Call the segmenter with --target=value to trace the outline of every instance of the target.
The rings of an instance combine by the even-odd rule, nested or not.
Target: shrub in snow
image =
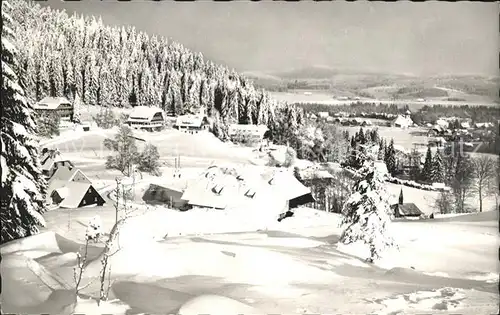
[[[0,93],[2,110],[1,121],[1,188],[0,192],[2,204],[0,213],[1,225],[1,235],[0,244],[11,240],[35,234],[38,232],[38,225],[44,225],[44,220],[41,214],[44,210],[44,196],[46,188],[46,182],[41,174],[37,151],[33,136],[36,128],[33,118],[33,111],[26,98],[24,89],[16,73],[18,66],[16,58],[16,49],[12,43],[15,39],[11,28],[14,24],[12,18],[9,14],[13,8],[7,1],[3,1],[1,11],[3,23],[1,41],[2,48],[1,59],[2,80]]]
[[[101,111],[93,117],[93,119],[97,125],[99,127],[105,129],[109,129],[115,126],[119,126],[121,124],[120,119],[116,118],[115,114],[114,113],[110,108],[106,107],[106,109]]]
[[[388,194],[384,186],[384,179],[386,175],[381,169],[376,167],[373,158],[369,158],[364,164],[360,172],[363,176],[357,180],[354,186],[354,192],[347,201],[343,209],[342,213],[344,217],[341,224],[343,230],[340,241],[345,244],[349,244],[361,241],[368,245],[370,250],[370,256],[367,260],[372,261],[380,257],[383,250],[389,247],[395,246],[393,238],[389,235],[388,226],[390,223],[390,205],[387,198]]]
[[[97,241],[102,233],[101,228],[102,230],[102,222],[100,216],[96,215],[89,220],[86,231],[86,239],[89,240],[93,240]]]
[[[138,161],[138,169],[143,172],[147,172],[153,175],[159,176],[161,174],[160,169],[160,161],[159,163],[160,156],[157,147],[152,144],[147,144],[144,149],[140,154]]]
[[[116,154],[108,156],[106,163],[106,167],[119,170],[121,172],[126,176],[132,176],[133,166],[137,161],[138,157],[137,147],[135,143],[135,139],[133,137],[133,132],[129,127],[124,125],[119,130],[114,139],[104,139],[104,146],[108,149],[116,152]]]

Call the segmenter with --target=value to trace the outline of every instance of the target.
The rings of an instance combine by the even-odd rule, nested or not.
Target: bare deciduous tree
[[[484,155],[478,158],[474,158],[472,161],[472,173],[474,177],[473,188],[476,193],[477,191],[479,202],[479,212],[483,212],[483,203],[484,193],[487,192],[487,188],[490,186],[490,182],[494,180],[495,174],[495,164],[492,158],[486,155]]]

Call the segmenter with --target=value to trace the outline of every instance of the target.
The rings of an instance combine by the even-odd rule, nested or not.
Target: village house
[[[277,219],[281,213],[285,213],[291,209],[314,201],[310,189],[300,183],[291,172],[274,169],[265,170],[241,168],[235,169],[212,166],[207,169],[197,177],[187,180],[183,179],[162,184],[155,183],[150,185],[143,198],[154,202],[161,202],[177,208],[186,209],[196,207],[220,210],[229,209],[245,209],[249,211],[266,211],[270,215],[274,215]]]
[[[59,167],[63,166],[74,167],[73,163],[68,159],[62,156],[59,151],[53,149],[43,148],[40,160],[42,174],[49,178],[54,174]]]
[[[46,97],[33,105],[35,112],[39,114],[46,113],[56,113],[62,120],[66,120],[73,121],[73,106],[71,102],[67,98],[63,97]]]
[[[182,200],[183,193],[187,187],[188,182],[185,180],[178,179],[170,182],[163,182],[151,183],[149,187],[145,192],[142,199],[147,203],[156,204],[165,204],[172,208],[177,209],[184,210],[189,208],[187,201]]]
[[[327,112],[318,112],[317,115],[318,118],[323,119],[327,119],[325,118],[329,117],[329,113]]]
[[[135,129],[142,129],[150,131],[154,130],[159,131],[163,129],[165,125],[166,121],[166,116],[163,110],[157,107],[140,106],[136,106],[130,114],[126,124]]]
[[[240,124],[231,124],[228,129],[228,133],[231,140],[244,143],[253,143],[257,144],[262,142],[264,135],[268,129],[266,125],[256,125],[246,124],[248,125]]]
[[[59,168],[48,181],[48,185],[46,199],[46,203],[50,205],[56,205],[61,208],[76,208],[95,205],[101,206],[106,202],[93,186],[89,178],[78,168],[64,166]]]
[[[413,126],[413,122],[411,118],[407,115],[403,116],[404,115],[398,115],[395,120],[392,121],[391,126],[405,129],[410,127]]]

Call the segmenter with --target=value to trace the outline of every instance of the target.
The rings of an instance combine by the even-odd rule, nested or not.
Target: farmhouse
[[[65,158],[61,155],[59,151],[55,150],[52,150],[45,148],[42,151],[42,156],[40,160],[41,166],[42,174],[49,178],[53,176],[53,175],[60,166],[65,166],[73,168],[74,166],[70,160]]]
[[[210,124],[207,117],[199,114],[195,115],[187,114],[187,115],[178,116],[175,123],[174,128],[184,132],[191,133],[197,133],[201,131],[208,130]]]
[[[189,206],[186,201],[181,199],[183,193],[187,186],[187,181],[183,180],[176,180],[178,181],[167,183],[152,183],[149,187],[145,192],[143,196],[143,200],[147,203],[161,203],[166,204],[173,208],[178,209],[185,209]]]
[[[449,128],[449,122],[446,120],[442,118],[441,118],[437,120],[435,124],[440,127],[444,129]]]
[[[40,114],[45,113],[55,113],[59,115],[63,120],[68,120],[73,121],[73,106],[67,98],[63,97],[46,97],[34,104],[34,111]]]
[[[49,180],[48,185],[46,199],[46,204],[54,204],[64,208],[75,208],[92,205],[103,205],[105,201],[92,185],[90,180],[80,169],[67,167],[60,167],[57,170]]]
[[[135,129],[143,129],[151,131],[156,130],[161,130],[165,125],[166,120],[166,116],[163,110],[157,107],[139,106],[134,107],[126,123],[126,124]]]
[[[395,127],[406,128],[407,128],[413,125],[413,122],[410,117],[406,116],[398,115],[396,119],[393,121],[391,125]]]
[[[329,117],[329,113],[327,112],[318,112],[317,115],[318,118],[325,119],[328,117]]]
[[[272,169],[266,170],[260,170],[256,168],[243,168],[235,169],[212,166],[193,179],[165,184],[152,184],[142,199],[173,204],[172,206],[185,209],[193,207],[215,209],[242,209],[246,211],[263,211],[269,215],[278,218],[279,214],[287,211],[292,208],[314,201],[310,189],[300,183],[291,172]]]
[[[228,133],[232,141],[245,142],[257,143],[261,142],[264,137],[264,135],[268,129],[266,125],[251,125],[235,124],[231,124],[228,129]]]

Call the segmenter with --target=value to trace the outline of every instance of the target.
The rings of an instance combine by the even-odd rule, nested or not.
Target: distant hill
[[[312,66],[280,72],[249,72],[248,76],[257,86],[275,91],[286,92],[297,90],[309,90],[326,92],[341,96],[357,95],[363,97],[377,99],[433,99],[457,101],[486,102],[499,101],[498,88],[500,81],[500,77],[492,77],[473,75],[451,75],[420,77],[403,74],[380,73],[371,71],[358,71],[346,69],[338,69],[322,66]],[[344,92],[338,94],[339,90]]]

